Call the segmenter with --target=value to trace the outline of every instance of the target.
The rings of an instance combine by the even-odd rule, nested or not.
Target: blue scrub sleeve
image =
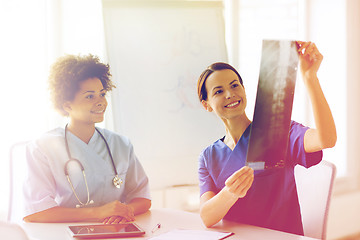
[[[299,164],[307,168],[317,164],[322,160],[323,152],[319,151],[311,153],[306,153],[304,147],[304,138],[306,131],[310,128],[305,126],[301,124],[294,121],[292,121],[291,124],[289,136],[289,143],[288,150],[289,158],[294,166],[298,164]]]
[[[212,177],[211,176],[206,165],[206,160],[204,154],[206,153],[202,152],[199,157],[199,163],[198,174],[199,178],[200,196],[201,196],[206,192],[211,191],[215,193],[217,193],[217,189]]]

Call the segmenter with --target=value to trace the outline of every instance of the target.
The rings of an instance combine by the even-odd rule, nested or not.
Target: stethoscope
[[[69,160],[65,163],[64,170],[66,176],[72,190],[76,198],[80,204],[77,204],[76,207],[77,208],[83,207],[94,203],[94,201],[90,199],[90,194],[86,177],[83,165],[81,163],[78,159],[72,158],[70,152],[67,139],[67,125],[66,123],[65,130],[65,144],[67,153]],[[70,178],[69,175],[67,168],[68,164],[72,161],[74,161],[78,163],[82,172],[86,188],[87,194],[87,202],[83,203],[79,198],[77,194]],[[115,187],[119,189],[123,183],[122,179],[118,176],[117,170],[110,150],[109,146],[106,140],[99,130],[96,127],[95,129],[99,134],[105,143],[108,153],[111,159],[115,175],[115,176],[112,181]]]

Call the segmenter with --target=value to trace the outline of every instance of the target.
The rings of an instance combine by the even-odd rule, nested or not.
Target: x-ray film
[[[273,168],[284,167],[287,149],[291,116],[295,86],[297,74],[298,58],[297,45],[295,41],[283,40],[263,40],[262,52],[260,72],[256,100],[248,147],[246,165],[256,170],[269,169]]]

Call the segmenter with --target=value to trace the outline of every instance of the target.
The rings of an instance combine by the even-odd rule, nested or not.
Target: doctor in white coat
[[[49,79],[50,92],[54,106],[61,114],[68,117],[68,124],[62,128],[58,128],[46,133],[28,145],[26,155],[28,167],[27,185],[24,189],[24,196],[26,204],[26,210],[24,220],[30,222],[56,222],[99,221],[105,223],[115,223],[129,221],[133,221],[135,215],[145,212],[150,208],[151,204],[148,178],[134,152],[133,147],[129,139],[108,130],[95,127],[96,123],[102,122],[107,105],[106,95],[114,86],[110,79],[109,65],[102,64],[98,58],[92,55],[84,56],[67,55],[59,59],[52,67]]]

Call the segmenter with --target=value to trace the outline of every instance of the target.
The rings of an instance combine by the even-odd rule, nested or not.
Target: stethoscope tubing
[[[105,143],[108,153],[111,159],[112,164],[115,175],[116,176],[118,176],[118,174],[113,158],[108,144],[105,138],[99,130],[95,127],[95,129],[99,134],[101,138],[102,138]]]
[[[64,169],[65,175],[69,175],[68,173],[67,166],[70,160],[71,161],[77,161],[80,166],[82,171],[84,171],[84,168],[80,161],[71,157],[69,146],[67,139],[67,128],[68,124],[66,124],[65,129],[65,143],[67,154],[69,159],[66,163],[64,167]],[[95,129],[99,134],[105,143],[108,153],[110,157],[115,175],[116,176],[118,176],[118,173],[111,153],[110,148],[105,138],[101,132],[96,128]]]
[[[66,124],[65,129],[65,144],[67,153],[69,160],[65,163],[64,168],[64,172],[72,190],[76,198],[80,204],[81,205],[76,205],[76,207],[79,207],[88,205],[93,203],[93,200],[90,200],[90,194],[84,168],[81,162],[77,159],[71,157],[69,146],[67,139],[67,128],[68,124]],[[76,193],[75,189],[71,181],[68,170],[68,164],[72,161],[73,161],[77,162],[81,169],[86,187],[87,193],[87,202],[85,203],[81,202],[81,201]],[[100,131],[96,128],[95,129],[98,133],[105,143],[108,153],[110,157],[115,175],[115,177],[112,183],[116,186],[114,187],[120,188],[121,183],[122,185],[122,181],[118,176],[118,175],[114,161],[111,153],[110,148],[105,138]]]

